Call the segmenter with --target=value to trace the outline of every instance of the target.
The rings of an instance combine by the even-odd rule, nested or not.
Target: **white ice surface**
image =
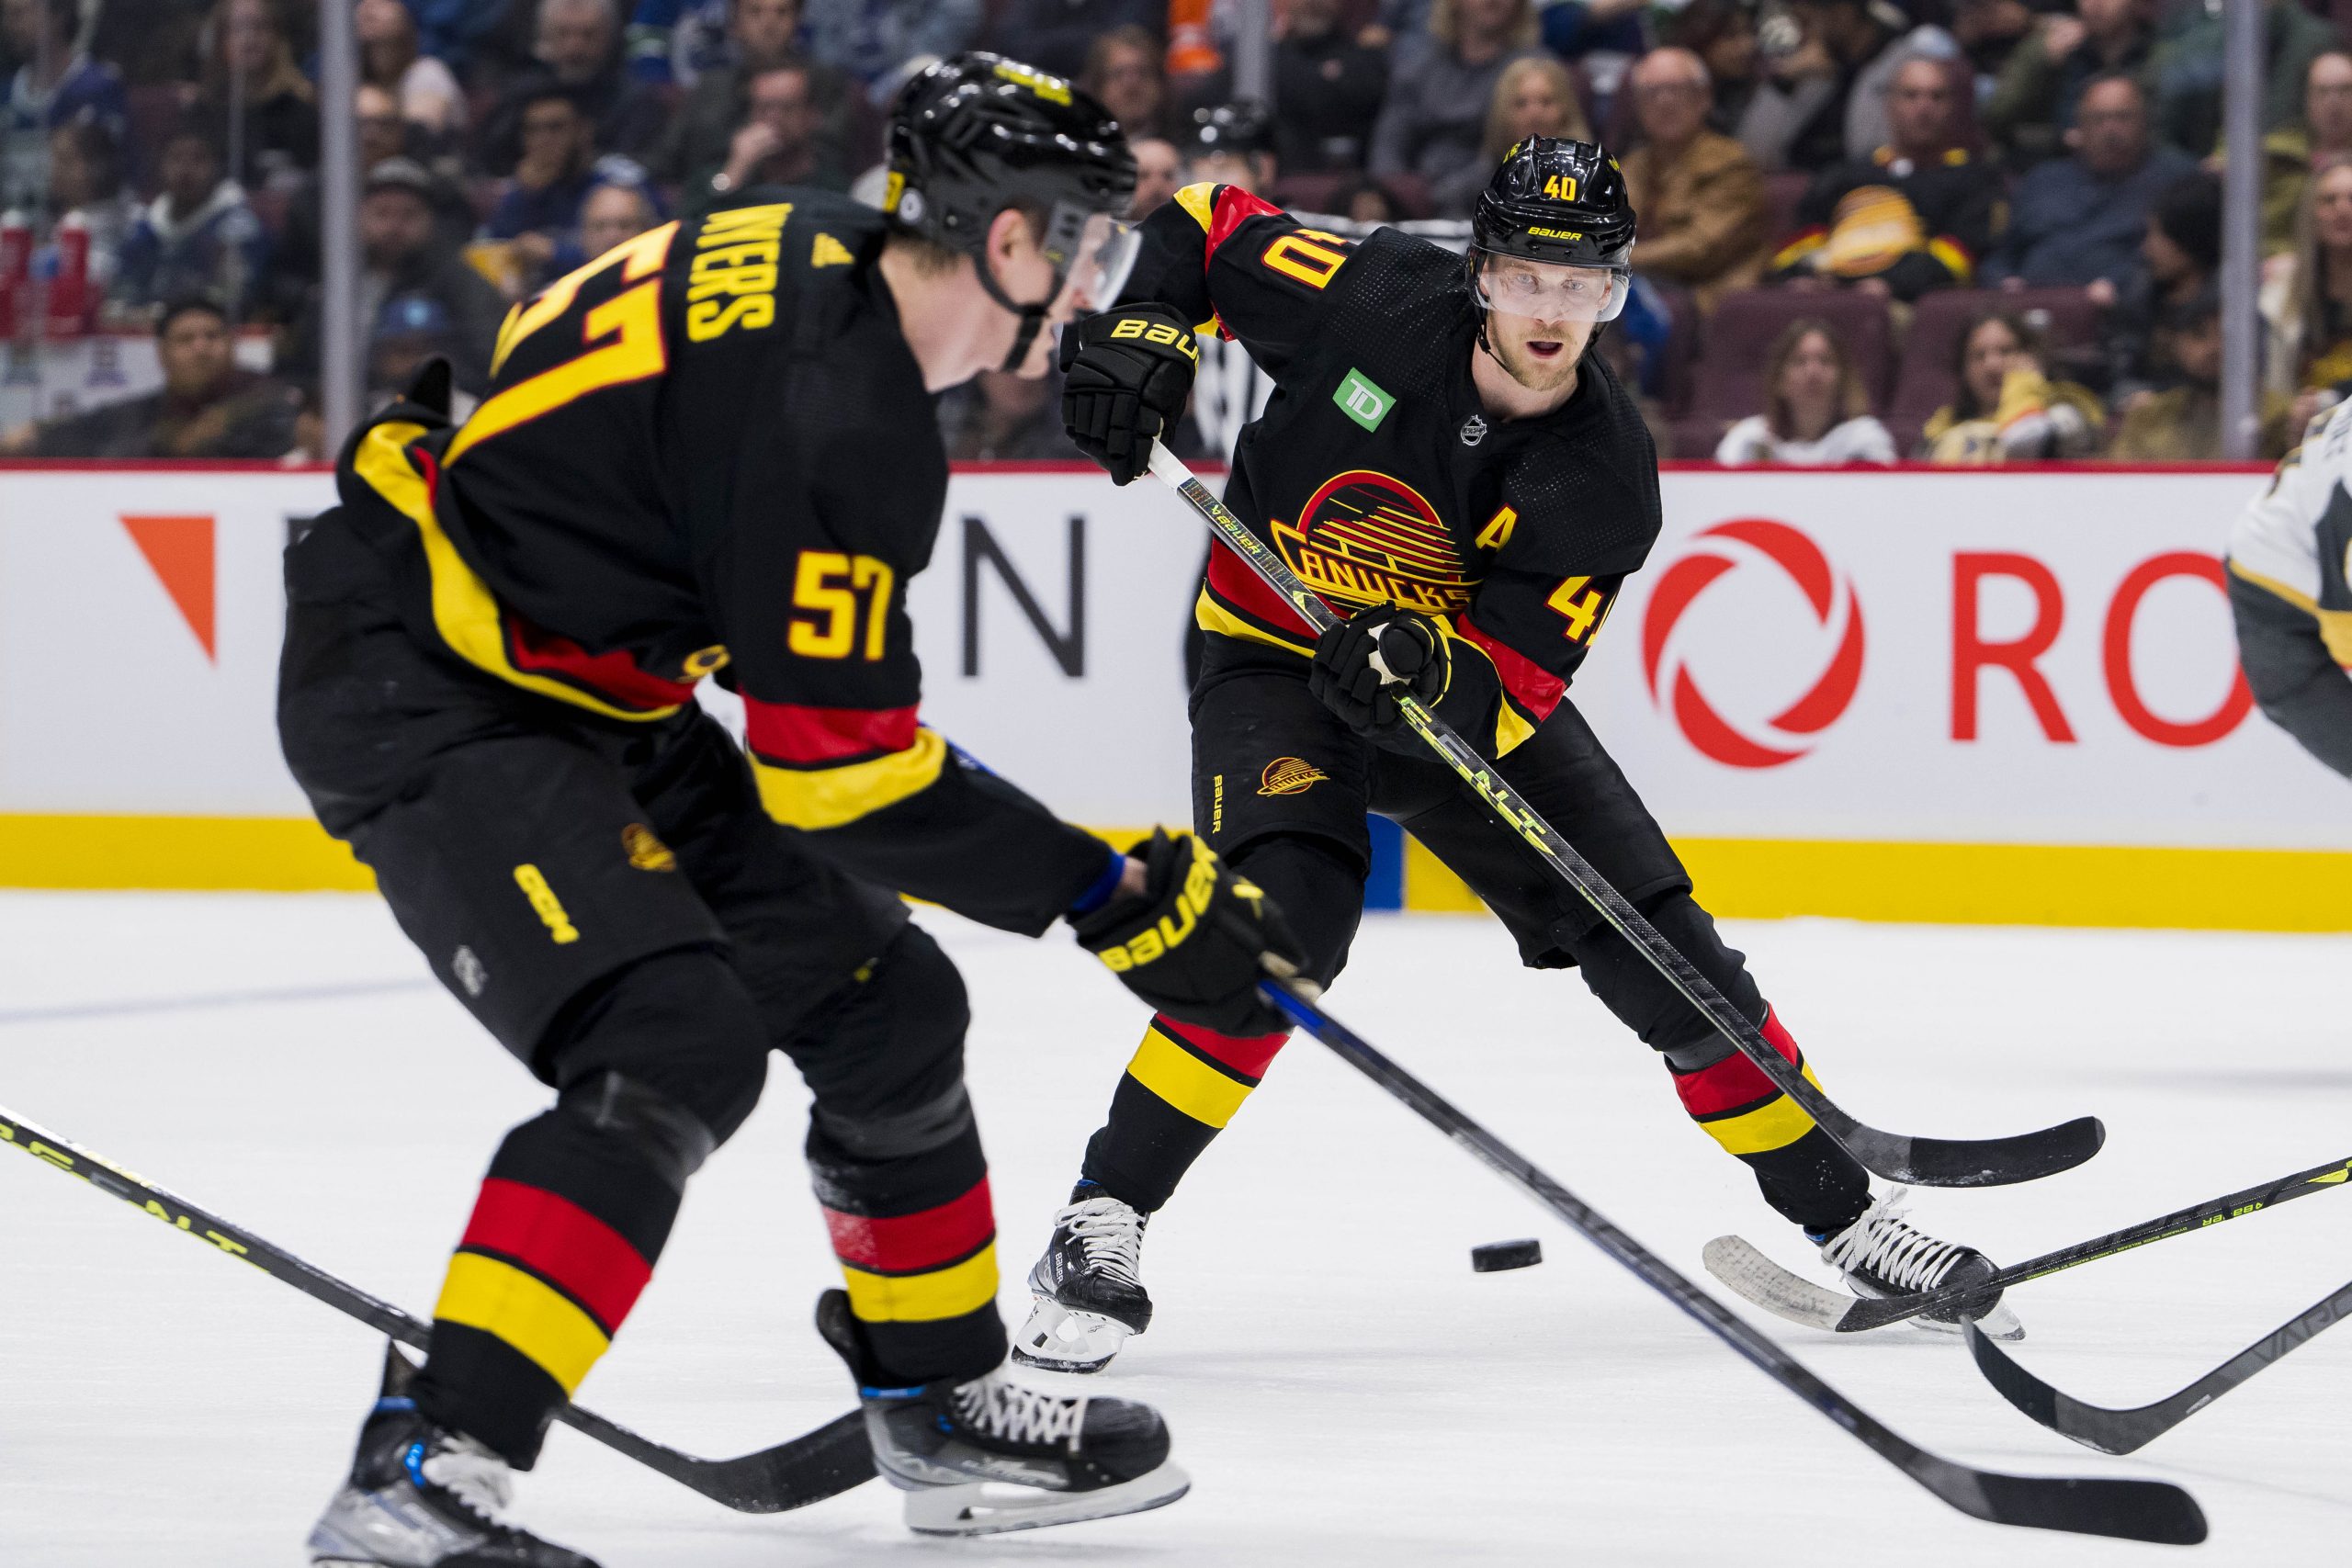
[[[1152,1231],[1146,1263],[1160,1316],[1102,1386],[1161,1404],[1195,1491],[1167,1511],[983,1542],[919,1541],[878,1484],[781,1517],[739,1517],[559,1427],[521,1495],[526,1521],[616,1567],[742,1568],[884,1562],[1173,1564],[2097,1564],[2167,1560],[2177,1551],[1989,1527],[1954,1514],[1745,1363],[1317,1045],[1299,1041]],[[0,1101],[421,1314],[495,1139],[543,1097],[438,990],[374,899],[333,897],[0,895]],[[1897,928],[1792,921],[1732,928],[1835,1097],[1885,1128],[1983,1136],[2097,1111],[2112,1136],[2092,1165],[2039,1186],[1922,1197],[1924,1224],[2014,1258],[2352,1151],[2352,940]],[[237,1568],[293,1563],[370,1394],[379,1343],[333,1312],[25,1158],[0,1155],[0,1562],[29,1568]],[[1520,972],[1500,932],[1482,921],[1425,916],[1369,920],[1334,1009],[1690,1275],[1708,1236],[1736,1228],[1792,1264],[1806,1255],[1737,1168],[1682,1119],[1660,1067],[1567,976]],[[845,1378],[807,1325],[813,1296],[834,1278],[797,1156],[805,1098],[780,1063],[764,1106],[697,1180],[658,1277],[583,1399],[652,1437],[712,1456],[764,1446],[847,1407]],[[2338,1563],[2352,1529],[2352,1333],[2326,1336],[2130,1460],[2083,1451],[2012,1413],[1949,1340],[1835,1339],[1760,1319],[1811,1366],[1908,1437],[1959,1460],[2028,1472],[2166,1476],[2190,1487],[2212,1519],[2211,1563]],[[2343,1282],[2352,1258],[2352,1201],[2324,1196],[2020,1289],[2024,1361],[2086,1400],[2133,1404],[2168,1393]],[[975,992],[970,1075],[994,1169],[1008,1312],[1143,1017],[1064,937],[1028,944],[932,915]],[[1484,1277],[1467,1268],[1472,1244],[1532,1234],[1544,1242],[1542,1268]]]

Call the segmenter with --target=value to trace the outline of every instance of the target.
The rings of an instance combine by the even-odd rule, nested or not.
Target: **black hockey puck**
[[[1543,1260],[1539,1240],[1528,1238],[1481,1245],[1470,1249],[1474,1271],[1491,1272],[1521,1269],[1537,1265]]]

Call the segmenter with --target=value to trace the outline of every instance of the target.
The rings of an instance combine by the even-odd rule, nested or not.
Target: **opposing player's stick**
[[[2352,1284],[2346,1284],[2260,1340],[2167,1398],[2136,1408],[2111,1408],[2082,1404],[2027,1371],[1968,1323],[1965,1326],[1975,1362],[1990,1382],[2012,1405],[2038,1423],[2096,1450],[2111,1454],[2130,1453],[2173,1427],[2352,1313]]]
[[[2132,1479],[2025,1477],[1977,1470],[1925,1451],[1884,1426],[1456,1107],[1321,1010],[1310,987],[1293,980],[1261,984],[1261,994],[1286,1016],[1477,1158],[1542,1204],[1770,1378],[1808,1404],[1923,1487],[1960,1511],[1988,1522],[2170,1544],[2194,1545],[2207,1539],[2207,1523],[2193,1495],[2168,1483]]]
[[[854,1411],[786,1443],[729,1460],[717,1461],[693,1456],[650,1440],[582,1407],[568,1404],[557,1410],[557,1420],[730,1508],[749,1513],[771,1513],[797,1508],[850,1489],[876,1474],[861,1416]],[[429,1325],[221,1218],[0,1108],[0,1139],[208,1243],[413,1349],[428,1348]]]
[[[2068,1169],[2094,1156],[2104,1140],[2099,1121],[2086,1117],[2030,1134],[1996,1140],[1949,1140],[1893,1134],[1863,1124],[1833,1103],[1777,1052],[1700,972],[1541,817],[1454,728],[1406,692],[1396,699],[1406,723],[1430,750],[1453,769],[1503,824],[1520,835],[1557,875],[1631,942],[1668,982],[1774,1084],[1866,1168],[1889,1179],[1914,1184],[1953,1187],[1992,1186],[2030,1180]],[[1205,519],[1215,534],[1319,632],[1339,619],[1272,549],[1254,536],[1162,443],[1154,443],[1149,469]]]
[[[1841,1334],[1869,1331],[1968,1299],[2271,1208],[2298,1198],[2352,1186],[2352,1158],[2339,1160],[2224,1195],[2001,1269],[1991,1279],[1946,1289],[1878,1298],[1861,1298],[1827,1289],[1781,1269],[1740,1236],[1718,1236],[1704,1248],[1705,1266],[1718,1280],[1752,1303],[1795,1323]]]

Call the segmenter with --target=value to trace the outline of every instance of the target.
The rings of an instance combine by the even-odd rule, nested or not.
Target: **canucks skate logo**
[[[1262,796],[1276,797],[1302,794],[1318,783],[1327,781],[1328,775],[1299,758],[1284,756],[1272,761],[1263,771],[1258,794]]]
[[[1295,525],[1273,521],[1274,545],[1285,562],[1310,588],[1331,601],[1359,607],[1388,604],[1433,615],[1446,615],[1467,606],[1476,580],[1468,575],[1449,533],[1430,502],[1410,487],[1387,475],[1369,470],[1350,470],[1327,480],[1304,507]]]

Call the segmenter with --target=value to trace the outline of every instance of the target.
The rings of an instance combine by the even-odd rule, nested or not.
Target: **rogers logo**
[[[1727,522],[1699,534],[1689,550],[1665,571],[1646,607],[1642,638],[1645,673],[1653,699],[1669,711],[1685,737],[1701,754],[1725,765],[1757,770],[1782,765],[1809,754],[1811,740],[1842,716],[1857,691],[1864,658],[1863,615],[1849,580],[1835,573],[1826,557],[1807,535],[1783,522],[1750,517]],[[1804,594],[1826,640],[1834,636],[1835,651],[1804,696],[1761,724],[1744,728],[1728,718],[1702,694],[1679,646],[1669,649],[1676,627],[1713,583],[1737,569],[1777,568]],[[1786,638],[1760,627],[1753,644],[1759,649],[1802,646],[1806,639]]]

